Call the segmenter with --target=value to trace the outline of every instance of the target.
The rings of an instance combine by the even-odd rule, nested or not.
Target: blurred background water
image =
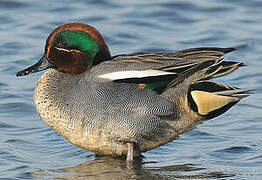
[[[23,0],[0,0],[0,7],[0,151],[0,179],[32,179],[36,178],[65,179],[185,179],[215,178],[232,179],[261,179],[262,175],[262,75],[262,1],[258,0],[240,1],[226,0],[214,1],[202,0],[198,1],[190,0],[143,1],[137,0],[128,1],[84,0],[73,1],[69,0],[47,0],[43,1]],[[37,115],[32,98],[35,85],[42,73],[38,73],[21,78],[16,78],[15,73],[36,62],[42,55],[46,37],[57,26],[69,22],[80,22],[87,23],[97,28],[102,34],[110,48],[112,55],[142,51],[166,52],[201,46],[237,47],[238,51],[231,53],[228,57],[243,62],[248,65],[220,80],[243,88],[256,89],[255,93],[242,101],[228,112],[217,118],[203,123],[174,141],[145,153],[141,162],[136,162],[134,169],[128,169],[124,161],[107,157],[96,157],[94,153],[82,150],[69,143],[46,125]]]

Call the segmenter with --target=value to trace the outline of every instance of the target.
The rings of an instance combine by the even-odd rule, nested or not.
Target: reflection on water
[[[260,0],[238,1],[221,0],[217,1],[174,0],[156,1],[152,0],[144,1],[139,0],[125,1],[85,0],[74,1],[70,0],[47,0],[43,1],[23,0],[1,0],[0,5],[0,151],[0,179],[31,179],[35,176],[43,178],[73,179],[77,177],[84,179],[115,179],[119,178],[128,179],[198,179],[202,178],[243,179],[261,179],[262,175],[261,167],[262,159],[262,75],[261,71],[262,63],[262,4]],[[212,120],[205,122],[174,141],[145,153],[143,160],[135,163],[132,168],[128,168],[125,161],[106,157],[95,157],[94,153],[80,149],[69,143],[47,126],[37,115],[33,101],[33,91],[36,83],[42,73],[38,73],[22,78],[16,78],[16,72],[27,67],[40,58],[43,52],[45,40],[50,32],[57,26],[69,22],[80,22],[87,23],[97,28],[105,39],[113,55],[145,51],[165,52],[200,46],[213,46],[226,47],[235,46],[238,50],[228,55],[227,58],[243,62],[246,66],[219,80],[231,85],[249,89],[256,89],[255,93],[242,101],[225,114]]]
[[[167,166],[156,168],[144,168],[142,164],[149,164],[155,162],[143,162],[140,160],[136,160],[131,167],[126,164],[127,162],[123,159],[119,159],[111,157],[103,156],[104,157],[99,157],[92,161],[85,163],[80,164],[76,166],[55,170],[51,170],[47,173],[48,172],[31,172],[31,176],[40,178],[57,177],[56,179],[99,179],[103,180],[108,179],[166,179],[173,179],[177,178],[181,179],[196,178],[200,179],[203,178],[220,178],[233,177],[235,174],[225,174],[221,172],[216,172],[200,173],[197,171],[204,171],[206,168],[198,168],[197,165],[189,164],[184,164]]]

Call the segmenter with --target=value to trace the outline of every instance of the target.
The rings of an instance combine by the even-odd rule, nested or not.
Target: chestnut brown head
[[[66,73],[75,74],[79,74],[84,72],[94,65],[98,64],[111,58],[109,50],[105,42],[100,34],[96,29],[91,26],[85,24],[79,23],[71,23],[62,25],[55,29],[49,36],[46,42],[45,53],[38,63],[24,70],[17,73],[17,76],[21,76],[40,71],[49,68],[54,68],[62,72]]]

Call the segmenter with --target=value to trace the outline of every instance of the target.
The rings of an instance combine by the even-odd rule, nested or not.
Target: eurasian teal
[[[38,63],[22,71],[18,72],[16,76],[22,76],[47,69],[53,68],[43,74],[37,84],[34,94],[34,100],[38,114],[48,125],[69,141],[79,147],[100,154],[121,156],[126,155],[128,160],[132,160],[143,152],[147,151],[176,139],[179,135],[191,129],[202,121],[213,118],[225,112],[248,94],[251,90],[245,90],[214,81],[210,79],[228,74],[244,64],[232,61],[224,61],[223,55],[235,50],[234,48],[226,48],[206,47],[187,49],[182,51],[166,53],[139,53],[111,56],[109,49],[99,32],[94,28],[88,25],[80,23],[70,23],[58,27],[50,34],[46,42],[45,53]]]

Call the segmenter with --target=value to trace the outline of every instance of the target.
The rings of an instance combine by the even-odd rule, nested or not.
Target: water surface
[[[0,136],[0,179],[32,179],[36,178],[91,179],[188,179],[214,178],[231,179],[260,179],[262,175],[262,113],[261,109],[262,97],[262,35],[262,2],[258,0],[246,1],[230,1],[226,0],[216,1],[200,0],[202,1],[187,0],[174,1],[170,0],[164,1],[119,1],[92,0],[88,1],[50,0],[43,1],[21,0],[1,0],[0,5]],[[125,161],[108,157],[96,157],[94,153],[80,149],[69,143],[46,125],[38,116],[35,110],[32,97],[35,85],[42,73],[37,73],[21,78],[16,78],[15,73],[37,61],[42,55],[46,37],[57,26],[65,23],[77,21],[90,24],[96,27],[103,35],[113,55],[141,51],[166,52],[201,46],[237,47],[238,51],[232,53],[227,57],[244,62],[247,66],[221,79],[221,81],[244,88],[256,89],[256,93],[245,99],[222,116],[203,123],[174,141],[145,153],[142,160],[135,163],[132,169],[127,167]]]

